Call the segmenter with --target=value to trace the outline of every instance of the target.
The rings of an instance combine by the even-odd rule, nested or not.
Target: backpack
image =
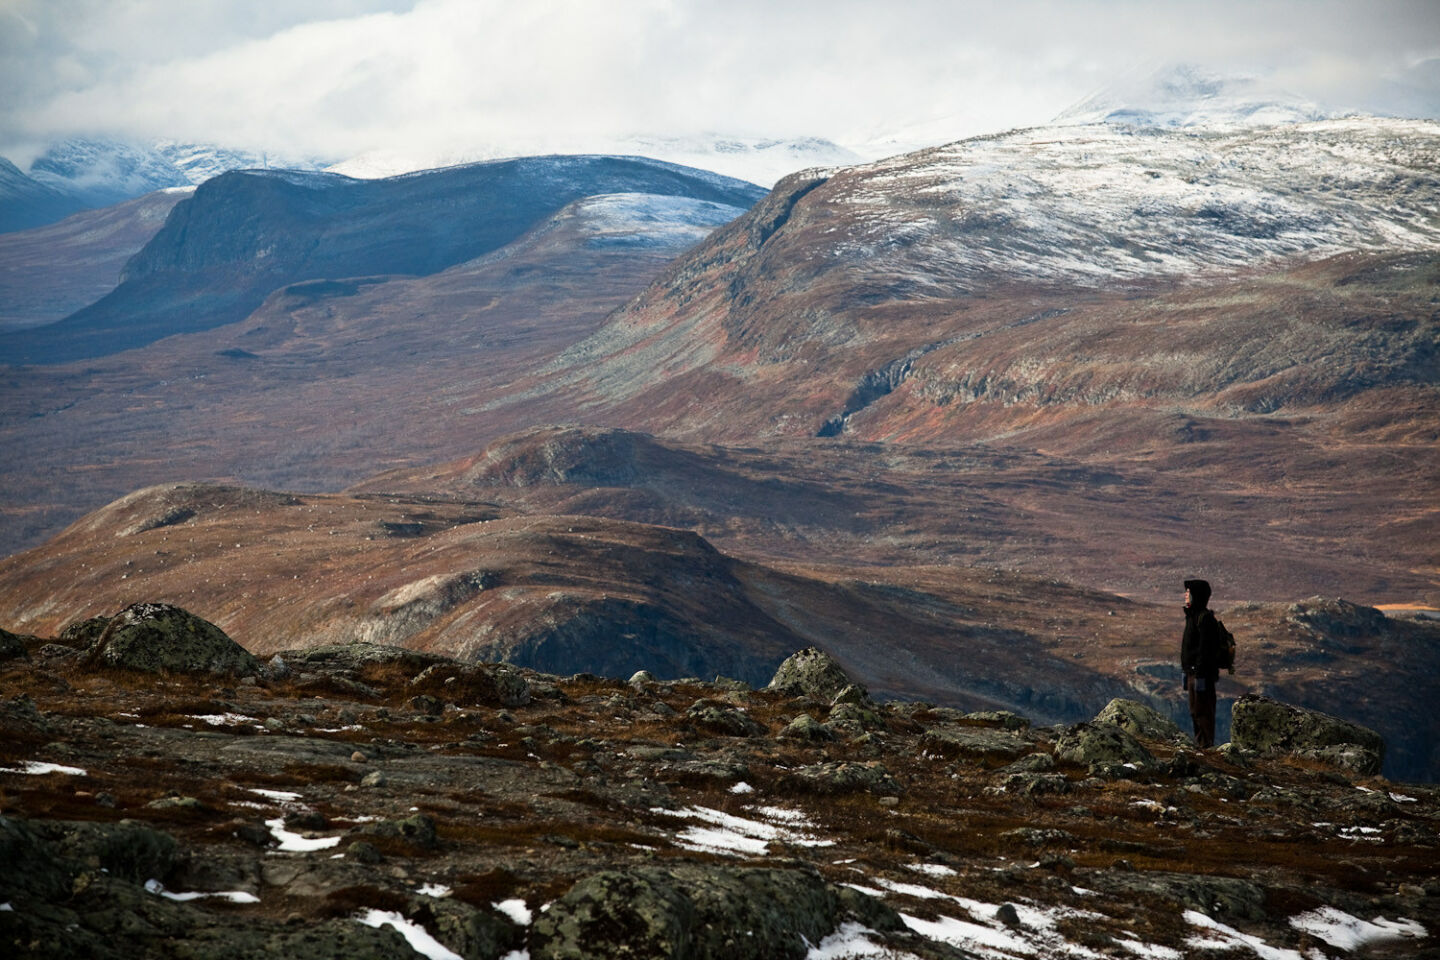
[[[1233,635],[1212,612],[1211,616],[1217,628],[1221,642],[1217,652],[1216,663],[1217,667],[1227,670],[1230,674],[1234,673],[1236,642]]]

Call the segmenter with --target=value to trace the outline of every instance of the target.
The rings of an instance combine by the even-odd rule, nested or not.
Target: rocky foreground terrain
[[[0,945],[12,957],[288,957],[643,958],[1267,957],[1438,956],[1440,791],[1377,777],[1384,744],[1365,728],[1254,696],[1236,703],[1232,744],[1199,753],[1170,722],[1135,702],[1115,701],[1090,723],[1040,728],[1012,712],[967,713],[914,702],[878,703],[817,650],[791,655],[763,689],[726,679],[558,677],[367,642],[313,647],[257,659],[214,626],[176,607],[142,603],[111,617],[77,621],[56,638],[0,636]]]

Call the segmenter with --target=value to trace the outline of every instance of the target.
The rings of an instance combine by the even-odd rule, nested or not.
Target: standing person
[[[1185,581],[1185,622],[1181,648],[1181,664],[1184,675],[1184,688],[1189,692],[1189,704],[1196,745],[1203,749],[1213,746],[1215,735],[1216,691],[1223,640],[1218,622],[1207,606],[1212,590],[1207,580],[1194,579]]]

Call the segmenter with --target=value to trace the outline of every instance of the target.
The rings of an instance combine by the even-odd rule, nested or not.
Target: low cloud
[[[0,0],[0,80],[11,94],[0,108],[0,152],[70,134],[190,139],[298,155],[339,157],[378,149],[467,156],[595,148],[629,135],[821,136],[847,144],[947,139],[1046,121],[1071,104],[1144,63],[1173,59],[1262,72],[1315,101],[1405,114],[1434,109],[1440,102],[1440,6],[1426,0],[1358,5],[1340,0],[1179,3],[1017,0],[1004,6],[917,0],[882,5],[856,0],[706,3],[695,0],[529,0],[421,0],[416,3],[295,1],[284,5],[173,0]]]

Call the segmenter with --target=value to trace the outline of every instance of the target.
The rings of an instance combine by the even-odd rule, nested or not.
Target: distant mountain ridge
[[[314,171],[233,171],[204,182],[192,197],[176,205],[163,228],[126,264],[119,287],[100,301],[55,324],[0,337],[0,351],[15,362],[51,363],[96,356],[142,345],[175,333],[207,329],[244,317],[276,289],[299,281],[382,275],[428,275],[499,249],[571,202],[585,197],[614,194],[645,194],[686,198],[743,210],[765,194],[758,186],[707,172],[635,157],[557,156],[484,163],[368,181]]]

